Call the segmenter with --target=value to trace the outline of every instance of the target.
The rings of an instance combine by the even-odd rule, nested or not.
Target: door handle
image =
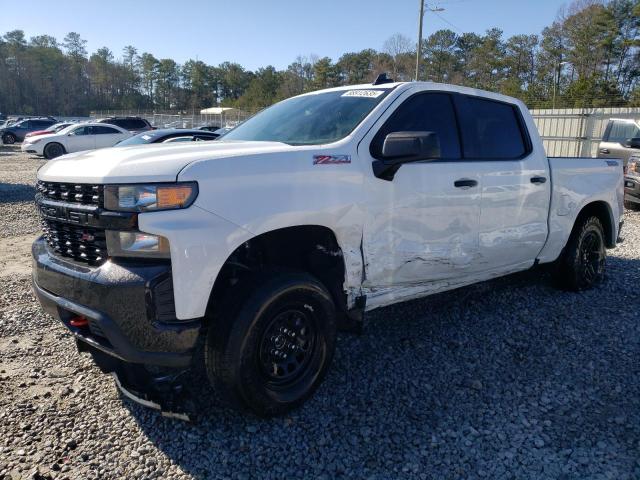
[[[601,154],[609,154],[610,152],[610,150],[606,148],[602,148],[599,150]]]
[[[471,179],[459,179],[454,182],[454,186],[457,188],[461,188],[465,189],[477,186],[478,184],[479,183],[475,180]]]
[[[535,177],[531,177],[530,182],[536,184],[542,184],[546,183],[546,177],[540,176],[533,176]]]

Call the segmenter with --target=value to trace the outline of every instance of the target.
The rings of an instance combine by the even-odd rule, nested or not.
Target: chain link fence
[[[115,116],[135,116],[144,118],[157,128],[197,128],[202,126],[233,127],[244,121],[255,113],[236,109],[217,114],[202,114],[194,112],[190,113],[184,112],[164,112],[132,110],[110,110],[94,111],[90,113],[92,118],[101,118]]]

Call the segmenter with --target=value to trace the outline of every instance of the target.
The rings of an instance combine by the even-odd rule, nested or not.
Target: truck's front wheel
[[[298,406],[312,394],[324,378],[334,353],[336,333],[335,308],[330,294],[318,280],[303,272],[264,272],[238,286],[244,292],[239,298],[228,302],[225,311],[209,330],[205,353],[206,368],[210,380],[234,405],[247,406],[261,416],[270,416],[283,413]]]
[[[563,254],[558,263],[558,269],[560,286],[568,290],[577,291],[589,289],[602,280],[605,270],[606,251],[603,227],[598,217],[593,216],[584,219],[581,223],[576,225]]]

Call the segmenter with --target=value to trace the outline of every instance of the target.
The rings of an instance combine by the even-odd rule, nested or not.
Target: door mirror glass
[[[383,159],[392,160],[396,163],[404,163],[422,160],[435,159],[440,158],[440,143],[437,135],[433,132],[394,132],[390,133],[386,136],[383,144],[382,153]]]
[[[625,146],[629,148],[640,149],[640,137],[635,137],[633,138],[627,139],[625,143]]]

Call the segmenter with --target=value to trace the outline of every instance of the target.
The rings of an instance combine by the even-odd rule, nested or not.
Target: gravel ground
[[[609,253],[607,280],[597,289],[577,295],[552,289],[550,276],[539,269],[371,313],[364,335],[340,335],[333,370],[314,398],[291,415],[266,421],[228,411],[203,387],[193,387],[205,408],[196,425],[168,419],[120,398],[111,378],[101,374],[86,356],[78,354],[67,331],[41,312],[30,291],[28,245],[37,229],[37,217],[27,198],[40,162],[6,148],[0,151],[0,238],[0,252],[2,289],[0,293],[0,479],[186,478],[321,478],[414,479],[485,478],[640,479],[640,296],[640,213],[626,213],[625,243]]]

